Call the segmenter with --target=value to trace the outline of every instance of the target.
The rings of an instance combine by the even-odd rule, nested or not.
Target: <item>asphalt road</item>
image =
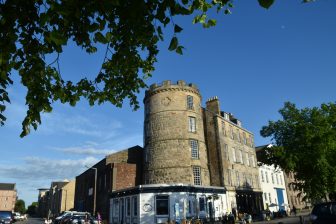
[[[15,224],[44,224],[44,220],[40,218],[28,218],[28,220],[15,222]]]

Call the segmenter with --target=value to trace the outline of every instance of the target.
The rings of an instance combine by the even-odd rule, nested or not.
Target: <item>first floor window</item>
[[[195,185],[201,185],[201,171],[200,167],[196,166],[193,167],[194,184]]]
[[[156,197],[156,215],[168,215],[169,213],[169,196],[165,195],[159,195],[157,196]]]

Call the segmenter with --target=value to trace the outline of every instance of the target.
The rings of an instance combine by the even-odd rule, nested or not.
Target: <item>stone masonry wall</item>
[[[201,97],[197,88],[192,85],[187,85],[181,81],[176,84],[172,84],[166,81],[162,86],[152,85],[150,89],[146,92],[146,96],[144,100],[145,106],[145,131],[144,135],[145,161],[145,183],[160,183],[171,184],[175,183],[194,184],[193,177],[193,166],[197,166],[201,168],[201,177],[202,185],[210,185],[209,174],[207,164],[207,155],[204,137],[204,132],[202,116]],[[198,141],[199,153],[199,159],[192,159],[190,141],[192,139]],[[189,117],[195,117],[196,121],[196,132],[189,132]],[[193,96],[193,106],[192,110],[187,108],[187,96]]]

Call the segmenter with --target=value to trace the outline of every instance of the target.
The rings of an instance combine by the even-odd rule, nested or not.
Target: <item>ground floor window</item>
[[[205,211],[205,207],[206,206],[205,202],[206,204],[205,197],[200,197],[199,200],[199,210],[202,211],[200,212]]]
[[[169,196],[167,195],[160,195],[156,196],[156,215],[169,215]]]

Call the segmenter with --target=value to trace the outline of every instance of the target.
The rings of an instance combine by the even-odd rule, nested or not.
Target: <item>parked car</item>
[[[22,221],[26,218],[18,212],[14,212],[13,215],[13,219],[15,222],[18,221]]]
[[[84,224],[86,219],[90,224],[98,224],[98,219],[97,221],[94,217],[90,216],[90,214],[86,213],[88,214],[75,214],[64,223],[67,224]]]
[[[77,216],[81,215],[84,216],[86,214],[90,215],[88,214],[90,213],[84,212],[71,211],[69,212],[65,212],[60,216],[56,218],[55,217],[54,224],[64,224],[71,223],[72,218],[77,215]]]
[[[0,211],[0,224],[12,224],[13,222],[13,216],[12,212],[8,211]]]
[[[322,203],[314,205],[310,216],[310,220],[312,224],[327,224],[336,223],[336,202],[325,202],[327,203]]]

